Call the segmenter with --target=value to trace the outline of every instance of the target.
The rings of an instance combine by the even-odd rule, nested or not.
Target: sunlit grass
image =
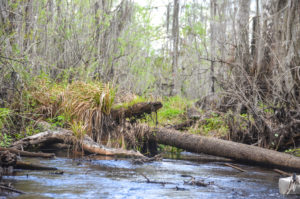
[[[162,100],[163,106],[158,112],[158,119],[159,123],[164,124],[173,124],[178,123],[184,120],[186,109],[191,106],[193,102],[184,98],[177,96],[173,96],[175,97],[166,97]]]
[[[150,100],[142,96],[135,96],[134,99],[128,102],[121,103],[113,105],[113,108],[116,109],[123,108],[127,108],[135,104],[143,102],[147,102]]]
[[[115,90],[108,84],[104,84],[100,82],[89,82],[89,83],[77,81],[67,85],[50,82],[44,79],[42,79],[35,82],[34,86],[29,90],[33,100],[32,104],[36,107],[36,111],[49,120],[47,121],[53,121],[60,126],[66,125],[70,127],[75,124],[81,122],[86,132],[90,135],[92,135],[92,129],[101,129],[102,119],[103,114],[107,115],[110,113],[115,96]],[[63,118],[63,120],[58,120],[58,118]]]

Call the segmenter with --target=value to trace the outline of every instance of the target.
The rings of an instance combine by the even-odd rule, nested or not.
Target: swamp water
[[[26,192],[24,195],[11,195],[7,198],[29,199],[50,198],[76,198],[80,199],[85,198],[205,198],[254,198],[258,199],[273,198],[299,198],[296,196],[284,196],[279,194],[278,189],[278,180],[280,176],[272,171],[258,167],[238,165],[248,172],[241,172],[230,167],[224,166],[224,162],[216,162],[200,161],[200,155],[188,153],[183,153],[182,158],[176,159],[167,158],[158,162],[146,163],[142,165],[136,165],[132,163],[130,159],[113,159],[105,157],[95,156],[88,160],[76,159],[72,159],[64,157],[57,157],[54,159],[41,159],[23,158],[23,160],[57,168],[65,172],[62,175],[58,174],[53,174],[53,171],[18,171],[15,176],[8,176],[4,177],[4,181],[11,182],[16,189]],[[193,176],[197,180],[204,180],[204,183],[213,183],[207,187],[195,186],[184,184],[184,181],[188,181],[192,178],[186,176]],[[164,182],[167,184],[161,184],[147,183],[145,176],[151,180],[149,181]]]

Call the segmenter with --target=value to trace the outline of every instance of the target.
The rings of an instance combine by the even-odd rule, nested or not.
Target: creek
[[[78,159],[69,158],[64,155],[57,154],[58,158],[52,159],[22,158],[22,160],[58,168],[64,172],[63,174],[55,174],[51,171],[18,171],[12,176],[5,176],[3,181],[11,182],[16,189],[26,192],[26,194],[20,195],[11,195],[7,198],[29,199],[34,198],[119,198],[253,198],[257,199],[266,198],[297,198],[297,196],[284,196],[279,194],[278,189],[278,180],[280,176],[269,169],[258,167],[242,165],[237,165],[248,172],[241,172],[230,167],[225,166],[223,162],[219,162],[203,160],[203,155],[199,155],[185,152],[178,156],[173,157],[169,156],[160,161],[138,165],[132,163],[131,159],[116,159],[108,157],[94,156],[88,159],[76,158]],[[211,184],[205,187],[185,184],[184,181],[188,181],[192,178],[187,176],[193,176],[196,180]],[[145,176],[152,181],[160,182],[164,182],[167,184],[153,183],[147,183]]]

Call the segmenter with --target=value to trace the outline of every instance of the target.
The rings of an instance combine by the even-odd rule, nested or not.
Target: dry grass
[[[88,83],[82,82],[75,82],[66,86],[50,83],[44,80],[38,80],[30,90],[32,98],[34,99],[37,113],[41,114],[45,118],[52,118],[61,115],[63,115],[71,128],[75,124],[80,124],[80,128],[86,132],[90,136],[99,142],[103,139],[106,139],[112,136],[104,135],[103,126],[109,126],[109,124],[103,124],[111,122],[107,117],[110,113],[112,105],[114,101],[115,93],[114,89],[108,84],[104,84],[97,82],[92,82]]]

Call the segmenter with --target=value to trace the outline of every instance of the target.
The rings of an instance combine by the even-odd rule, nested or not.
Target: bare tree
[[[172,72],[173,82],[170,95],[176,95],[178,91],[177,90],[177,82],[176,78],[178,67],[178,60],[179,42],[179,0],[174,0],[173,16],[172,31],[173,46],[172,59]]]

